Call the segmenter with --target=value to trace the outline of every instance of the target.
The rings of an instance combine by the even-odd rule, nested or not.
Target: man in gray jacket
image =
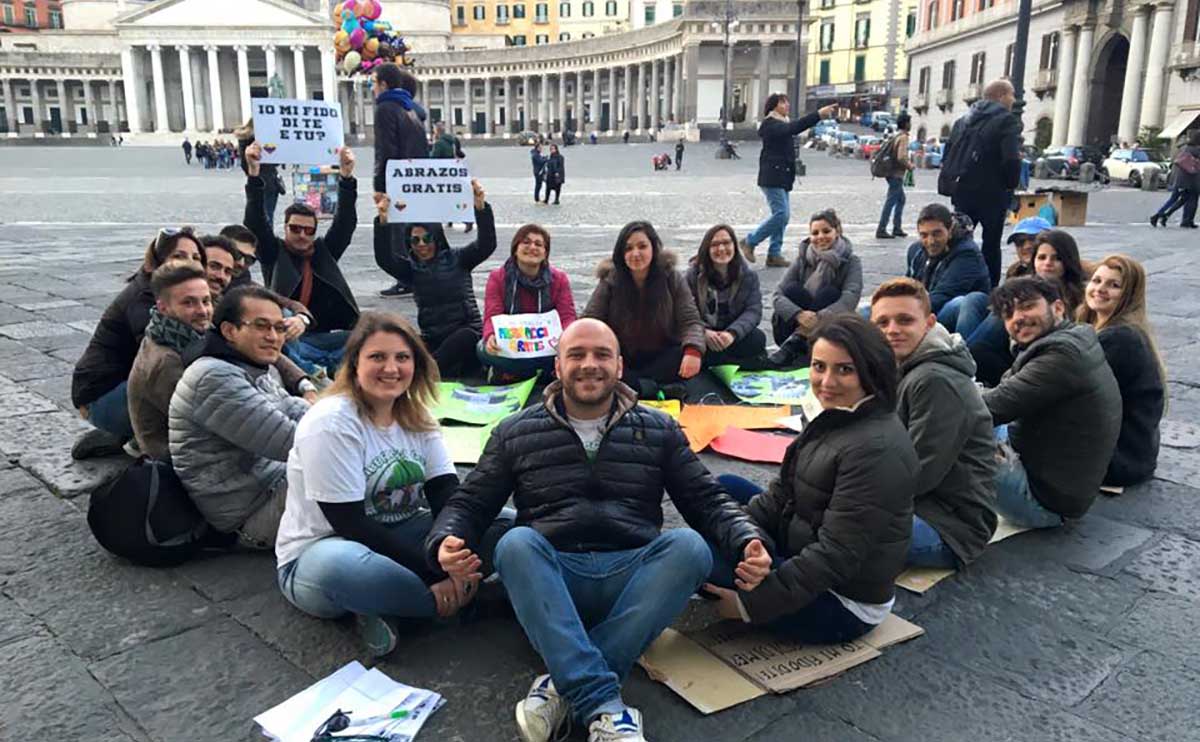
[[[1067,320],[1057,283],[1036,276],[1011,279],[992,292],[991,303],[995,315],[1003,318],[1015,352],[1015,361],[998,386],[982,393],[996,425],[1008,424],[1007,439],[1000,433],[1002,459],[997,470],[997,511],[1011,522],[1032,528],[1061,526],[1064,518],[1077,518],[1085,514],[1097,495],[1118,437],[1122,416],[1122,398],[1093,327]]]
[[[272,549],[286,498],[286,463],[297,423],[309,407],[305,401],[288,395],[273,364],[278,359],[287,329],[283,319],[281,298],[262,287],[242,287],[229,292],[220,303],[198,358],[184,360],[187,365],[171,399],[169,411],[169,447],[175,471],[206,520],[221,533],[237,532],[240,543],[251,548]]]
[[[896,412],[909,432],[920,461],[914,506],[913,531],[907,562],[915,566],[953,568],[972,562],[984,549],[996,528],[994,476],[996,447],[990,414],[973,379],[975,364],[961,336],[951,335],[936,319],[927,289],[913,278],[897,278],[882,283],[871,298],[871,321],[880,329],[896,355],[900,374]]]

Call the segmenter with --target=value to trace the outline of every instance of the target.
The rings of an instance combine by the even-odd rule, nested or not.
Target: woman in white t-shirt
[[[472,600],[484,565],[479,555],[470,556],[477,575],[470,580],[453,580],[429,567],[423,546],[435,514],[458,487],[458,477],[435,420],[430,413],[439,377],[435,362],[412,325],[399,316],[378,312],[364,312],[346,343],[344,361],[335,382],[298,424],[288,462],[288,496],[276,543],[279,585],[286,598],[299,609],[316,617],[333,618],[352,612],[371,653],[379,657],[391,651],[397,642],[396,618],[450,617]],[[514,520],[511,510],[501,514],[484,543],[493,545]],[[490,560],[490,550],[483,546],[480,554]]]

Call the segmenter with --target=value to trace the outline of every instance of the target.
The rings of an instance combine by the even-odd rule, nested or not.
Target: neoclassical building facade
[[[247,121],[251,98],[266,96],[273,79],[291,97],[341,101],[348,134],[370,136],[373,110],[367,78],[347,76],[335,67],[330,22],[324,14],[284,0],[157,0],[146,3],[118,0],[63,0],[66,30],[0,40],[1,125],[9,136],[90,136],[123,131],[150,140],[225,133]],[[690,0],[682,16],[640,29],[538,47],[455,50],[450,30],[449,0],[401,0],[385,3],[385,13],[401,20],[414,50],[421,97],[433,120],[444,120],[469,137],[504,137],[528,130],[642,134],[672,123],[695,125],[717,124],[722,118],[727,63],[730,73],[730,117],[733,126],[753,126],[769,92],[789,90],[796,71],[797,5],[790,0],[736,0],[737,18],[725,47],[724,0]]]

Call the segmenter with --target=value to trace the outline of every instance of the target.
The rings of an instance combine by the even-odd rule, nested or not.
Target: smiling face
[[[525,234],[517,245],[515,255],[518,266],[522,271],[530,275],[536,274],[541,268],[547,257],[546,241],[544,235],[536,231],[530,231]]]
[[[708,248],[709,256],[712,263],[720,269],[728,266],[734,259],[736,252],[733,237],[727,230],[720,230],[714,234]]]
[[[1013,240],[1014,247],[1016,251],[1018,261],[1025,265],[1030,265],[1033,260],[1035,248],[1035,241],[1033,235],[1018,235]]]
[[[193,278],[167,289],[156,301],[158,312],[187,324],[200,333],[206,331],[213,315],[213,306],[209,284],[202,278]]]
[[[412,254],[419,262],[425,262],[432,259],[436,251],[436,246],[433,235],[425,228],[420,226],[415,226],[410,230],[409,241],[409,246]]]
[[[582,319],[572,323],[562,334],[555,363],[555,370],[562,383],[564,394],[577,414],[581,411],[606,411],[611,402],[612,395],[622,373],[622,361],[617,340],[611,329],[596,319]]]
[[[1096,270],[1086,287],[1085,296],[1088,307],[1103,319],[1111,317],[1122,297],[1124,289],[1123,275],[1120,270],[1102,264]]]
[[[202,265],[202,249],[198,242],[188,237],[182,237],[176,241],[176,243],[174,247],[167,257],[167,261],[178,260],[193,262],[198,265]]]
[[[638,231],[632,233],[627,239],[623,257],[626,265],[635,279],[640,282],[648,276],[653,259],[653,246],[649,237],[644,232]]]
[[[810,370],[810,381],[814,393],[824,410],[839,407],[848,408],[853,406],[866,396],[857,369],[851,356],[844,347],[822,338],[813,343]]]
[[[237,264],[234,256],[225,250],[217,246],[210,246],[207,251],[207,264],[206,268],[207,278],[214,300],[218,299],[228,287],[237,270]]]
[[[223,336],[236,351],[246,358],[261,365],[272,365],[278,360],[285,337],[287,328],[283,321],[282,311],[279,305],[271,300],[248,297],[243,299],[242,321],[236,325],[230,322],[223,322],[220,330]]]
[[[288,219],[285,226],[285,246],[292,252],[300,254],[308,254],[314,244],[317,227],[317,218],[301,214],[292,214]]]
[[[1013,341],[1022,346],[1027,346],[1048,333],[1063,319],[1065,308],[1061,300],[1057,300],[1051,304],[1043,297],[1035,298],[1016,303],[1011,314],[1005,317],[1004,322],[1006,330]]]
[[[902,362],[912,355],[936,322],[936,316],[925,309],[916,297],[906,296],[880,297],[871,307],[871,322],[879,328],[895,354],[898,362]]]
[[[1048,243],[1041,243],[1037,247],[1034,257],[1034,267],[1037,275],[1049,279],[1060,280],[1064,272],[1064,266],[1054,246]]]
[[[819,218],[810,223],[810,243],[816,250],[826,250],[832,247],[839,235],[836,229],[828,222]]]
[[[373,334],[365,341],[358,355],[355,379],[368,405],[373,409],[387,409],[400,397],[404,395],[411,385],[415,369],[415,362],[411,347],[405,338],[398,334],[380,331]]]
[[[942,221],[935,219],[923,221],[918,224],[918,234],[925,252],[931,257],[937,257],[945,253],[949,247],[950,230]]]

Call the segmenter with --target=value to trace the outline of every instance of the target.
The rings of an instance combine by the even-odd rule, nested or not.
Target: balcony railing
[[[928,97],[927,93],[922,93],[918,92],[913,94],[910,99],[910,103],[914,109],[922,110],[928,108]]]
[[[969,104],[973,103],[982,97],[982,83],[971,83],[966,86],[963,93],[962,99]]]
[[[1175,69],[1190,69],[1200,67],[1200,41],[1186,41],[1175,46],[1170,57],[1171,61],[1170,66]]]
[[[953,90],[949,88],[945,88],[937,91],[935,95],[935,103],[940,107],[947,107],[952,105],[953,101]]]
[[[1042,69],[1037,72],[1032,89],[1036,92],[1044,92],[1056,89],[1057,85],[1057,69]]]

